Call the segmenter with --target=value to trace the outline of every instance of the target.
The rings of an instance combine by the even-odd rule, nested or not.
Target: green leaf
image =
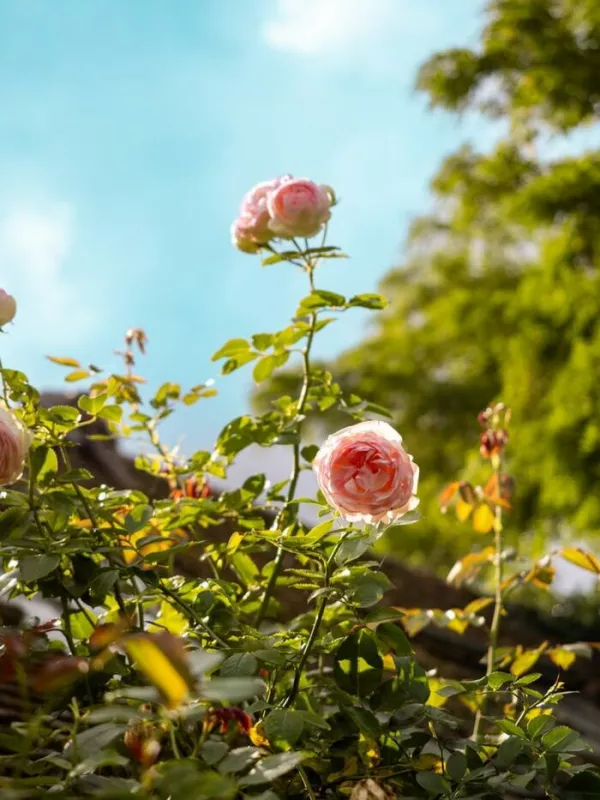
[[[345,297],[337,293],[324,290],[316,290],[301,300],[298,309],[298,317],[304,313],[316,310],[317,309],[327,307],[343,307],[346,302]]]
[[[416,662],[413,657],[394,657],[398,675],[396,677],[383,683],[372,699],[373,707],[387,711],[396,712],[403,704],[415,702],[422,704],[426,703],[430,694],[429,684],[426,673]]]
[[[307,462],[312,463],[320,448],[316,445],[307,445],[301,449],[301,455]]]
[[[383,662],[377,648],[375,641],[369,632],[363,630],[346,638],[336,652],[333,673],[334,679],[339,687],[348,693],[363,697],[367,696],[379,686],[383,673]]]
[[[399,624],[395,624],[392,622],[386,622],[378,625],[376,633],[377,639],[381,640],[387,647],[392,649],[397,656],[412,656],[414,652],[413,648],[408,638]]]
[[[323,718],[323,717],[310,711],[301,710],[299,711],[295,712],[301,716],[305,724],[309,726],[315,727],[322,730],[330,730],[330,726]]]
[[[439,775],[433,772],[421,772],[417,774],[416,779],[420,786],[431,795],[439,795],[448,793],[450,790],[450,786],[446,780]]]
[[[461,752],[455,750],[446,761],[446,771],[450,778],[451,778],[455,781],[461,781],[467,771],[467,757]]]
[[[301,715],[297,711],[290,709],[274,709],[266,718],[264,722],[265,732],[270,742],[278,742],[283,741],[293,746],[301,736],[304,729],[304,721]]]
[[[229,374],[248,363],[254,360],[257,356],[257,354],[249,350],[247,351],[241,352],[230,358],[224,363],[221,369],[222,374],[225,375]]]
[[[306,535],[306,538],[311,540],[312,545],[328,534],[331,530],[334,524],[334,520],[330,519],[322,522],[313,527]]]
[[[289,357],[289,351],[261,357],[257,362],[253,370],[253,378],[256,383],[260,383],[270,377],[275,369],[285,364]]]
[[[15,506],[7,508],[0,513],[0,540],[6,538],[19,529],[22,524],[29,518],[30,514],[29,510],[25,508],[20,508]]]
[[[378,738],[381,734],[381,724],[373,712],[368,709],[350,705],[346,705],[341,709],[355,724],[359,731],[373,738]]]
[[[69,759],[76,754],[80,758],[86,758],[93,755],[99,750],[101,750],[111,744],[116,738],[121,736],[126,729],[125,725],[108,722],[93,727],[77,734],[74,741],[70,740],[65,749],[65,754]]]
[[[103,602],[107,594],[111,591],[119,576],[119,571],[115,569],[108,569],[100,572],[92,581],[90,585],[90,592],[94,598],[101,602]]]
[[[561,800],[596,800],[600,795],[600,775],[590,770],[580,773],[572,778],[561,791]]]
[[[304,758],[303,754],[291,751],[286,752],[264,758],[244,777],[240,779],[240,785],[245,786],[265,784],[270,783],[281,777],[299,765]]]
[[[147,505],[139,505],[134,507],[130,513],[125,518],[123,522],[125,528],[130,535],[146,527],[153,514],[153,510],[151,506]]]
[[[42,484],[58,471],[58,460],[55,452],[51,447],[44,445],[40,445],[30,451],[30,459],[31,479]]]
[[[364,608],[374,605],[379,602],[391,585],[387,576],[380,572],[368,571],[353,578],[350,587],[351,596],[353,601],[359,606]]]
[[[275,338],[273,334],[267,333],[260,333],[252,335],[252,344],[257,351],[263,352],[268,349],[272,345]]]
[[[580,736],[578,732],[573,730],[566,726],[558,726],[547,733],[543,735],[541,741],[543,746],[547,751],[554,752],[567,752],[576,743],[580,743]],[[582,748],[578,747],[575,749],[583,749],[586,745],[582,743]]]
[[[506,684],[514,681],[514,676],[510,674],[505,672],[498,671],[490,674],[487,680],[489,685],[491,689],[495,691],[499,689]]]
[[[201,691],[202,697],[208,700],[213,700],[225,702],[237,703],[263,694],[265,690],[265,685],[263,681],[255,678],[213,678],[202,684]]]
[[[245,652],[232,655],[223,662],[220,669],[220,673],[221,677],[251,677],[256,674],[258,667],[258,663],[256,657],[250,653]]]
[[[123,410],[121,406],[113,404],[109,405],[105,405],[98,411],[97,416],[110,422],[117,423],[121,421]]]
[[[340,566],[356,559],[363,555],[369,547],[373,545],[377,536],[372,533],[366,534],[361,532],[346,537],[341,544],[336,554],[335,559],[336,563]]]
[[[363,293],[352,297],[348,302],[348,306],[353,306],[376,310],[384,309],[388,303],[386,298],[379,294],[373,293]]]
[[[212,361],[216,361],[223,358],[238,355],[247,351],[250,349],[250,345],[247,340],[239,338],[234,338],[225,343],[220,349],[215,352],[211,358]]]
[[[499,719],[497,722],[498,726],[505,732],[511,735],[517,736],[521,738],[526,738],[526,734],[524,730],[517,725],[512,720],[506,719]]]
[[[515,761],[521,752],[524,746],[524,742],[523,739],[516,736],[511,736],[502,742],[498,749],[494,760],[497,767],[501,769],[505,769],[511,766]]]
[[[261,756],[261,751],[258,747],[247,746],[234,749],[222,760],[218,767],[219,772],[226,774],[236,773],[244,770]]]
[[[531,739],[535,739],[543,733],[545,733],[556,725],[555,719],[550,714],[540,714],[540,715],[531,719],[527,725],[527,732]]]
[[[211,766],[218,763],[220,761],[226,756],[229,750],[228,746],[225,742],[208,739],[202,746],[200,751],[203,759],[207,764]]]
[[[78,406],[81,410],[95,416],[103,407],[108,400],[108,396],[105,392],[94,397],[83,395],[78,399]]]
[[[32,582],[40,579],[51,573],[59,566],[60,558],[58,555],[36,555],[32,556],[26,556],[20,559],[19,566],[20,579],[26,583]]]
[[[405,617],[406,613],[400,609],[392,608],[377,608],[369,613],[364,620],[365,624],[371,624],[383,622],[389,622],[401,619]]]

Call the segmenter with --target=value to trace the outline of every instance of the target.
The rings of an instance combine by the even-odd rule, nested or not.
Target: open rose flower
[[[334,201],[333,191],[328,187],[318,185],[310,180],[301,178],[287,180],[274,190],[268,194],[267,205],[270,220],[269,225],[274,234],[281,238],[310,237],[316,235],[331,216],[330,208]]]
[[[23,468],[29,445],[29,434],[23,425],[10,410],[4,407],[0,407],[0,485],[7,485],[16,482],[22,474]]]
[[[330,436],[325,442],[314,459],[313,466],[319,486],[327,501],[346,521],[376,523],[383,521],[392,522],[415,508],[419,501],[416,496],[419,468],[402,446],[402,436],[387,423],[380,421],[367,421],[345,428]]]
[[[0,288],[0,328],[12,321],[16,313],[17,306],[15,298],[4,290]]]
[[[269,196],[282,184],[292,178],[286,175],[268,181],[262,182],[253,187],[243,198],[238,218],[234,222],[231,229],[232,243],[243,252],[254,253],[276,236],[270,225],[270,217],[267,205]]]

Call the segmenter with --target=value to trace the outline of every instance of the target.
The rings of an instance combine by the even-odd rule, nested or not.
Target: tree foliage
[[[600,311],[600,149],[550,159],[552,141],[586,126],[597,126],[600,113],[600,7],[595,0],[496,0],[490,3],[479,45],[475,50],[456,49],[436,54],[422,67],[416,83],[433,104],[455,112],[471,108],[506,121],[506,134],[489,153],[465,146],[445,160],[432,183],[434,199],[431,213],[413,222],[404,262],[385,277],[382,288],[391,305],[376,321],[365,342],[343,355],[337,366],[342,384],[391,408],[395,422],[424,464],[425,525],[390,546],[447,562],[456,550],[456,532],[451,524],[440,532],[432,549],[427,519],[446,476],[458,468],[463,448],[478,446],[466,422],[494,397],[509,400],[513,411],[512,429],[520,444],[510,464],[516,477],[519,506],[511,532],[514,538],[533,532],[545,537],[593,535],[600,527]]]

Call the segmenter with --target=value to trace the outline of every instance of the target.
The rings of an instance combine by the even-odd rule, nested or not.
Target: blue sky
[[[225,339],[284,326],[304,290],[303,277],[284,266],[262,269],[257,259],[234,252],[229,243],[229,227],[244,192],[255,182],[286,172],[333,185],[342,201],[334,213],[330,238],[353,258],[324,266],[319,284],[346,294],[375,290],[380,277],[398,260],[408,221],[429,204],[427,184],[443,157],[467,139],[485,149],[492,131],[482,120],[432,113],[412,88],[417,65],[438,48],[475,44],[481,21],[482,0],[252,0],[177,1],[151,0],[0,0],[0,284],[18,297],[19,317],[1,346],[4,363],[24,369],[36,383],[49,387],[61,383],[61,370],[45,361],[45,354],[68,355],[109,368],[117,366],[113,351],[130,325],[146,329],[151,349],[140,368],[152,387],[167,379],[191,385],[215,376],[220,398],[199,404],[169,424],[168,433],[185,435],[185,449],[210,443],[222,423],[246,409],[250,372],[220,379],[209,357]],[[327,356],[358,340],[367,319],[358,315],[328,329],[316,349]]]

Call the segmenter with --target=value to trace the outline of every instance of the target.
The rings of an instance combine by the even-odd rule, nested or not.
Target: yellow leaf
[[[371,767],[379,761],[380,757],[379,750],[376,742],[372,739],[368,738],[361,732],[358,744],[358,752],[362,762],[368,767]]]
[[[554,664],[555,664],[560,668],[566,670],[576,661],[576,654],[573,652],[559,647],[549,650],[547,654]]]
[[[533,650],[527,650],[521,653],[513,662],[510,667],[510,672],[518,678],[528,672],[536,663],[541,655],[547,648],[547,642],[545,642],[539,647]]]
[[[450,620],[447,623],[446,627],[456,633],[462,635],[469,626],[469,622],[456,616],[452,618],[446,617]]]
[[[90,377],[91,373],[85,370],[77,369],[65,375],[64,381],[69,382],[74,382],[82,380]]]
[[[420,771],[431,771],[440,773],[442,765],[441,764],[440,758],[432,754],[423,754],[413,761],[413,766]]]
[[[551,564],[534,564],[532,568],[523,579],[524,583],[532,583],[537,587],[546,590],[548,590],[554,579],[556,570]]]
[[[442,513],[445,513],[451,501],[452,501],[458,490],[461,483],[457,481],[450,484],[444,489],[439,498],[439,503]]]
[[[444,681],[437,678],[430,678],[428,682],[429,684],[430,694],[426,704],[436,708],[440,708],[444,706],[448,699],[448,698],[437,693],[437,690],[441,688],[445,685]]]
[[[75,368],[80,368],[80,362],[74,359],[70,358],[59,357],[47,356],[48,360],[56,364],[63,366]]]
[[[488,504],[484,502],[478,506],[473,515],[473,527],[476,532],[484,534],[489,533],[493,527],[495,518],[492,510]]]
[[[138,668],[158,690],[164,698],[170,708],[176,708],[188,698],[191,680],[185,662],[185,652],[181,643],[168,633],[159,634],[140,634],[129,637],[123,643],[123,648]]]
[[[446,579],[447,583],[457,586],[461,586],[465,582],[472,579],[479,571],[484,564],[489,563],[495,552],[493,547],[488,547],[477,553],[471,553],[456,562]]]
[[[469,603],[463,610],[464,613],[468,615],[472,614],[476,614],[483,610],[494,602],[494,599],[491,597],[482,597],[474,600]]]
[[[269,747],[269,742],[263,732],[263,727],[261,722],[251,728],[248,734],[250,739],[255,746],[260,747]]]
[[[471,504],[467,503],[460,497],[459,497],[456,504],[456,512],[458,519],[462,522],[466,520],[469,516],[473,508]]]
[[[244,538],[243,534],[239,532],[234,532],[231,536],[228,542],[227,547],[227,552],[232,554],[236,552],[242,542]]]
[[[163,601],[160,606],[160,610],[156,623],[149,623],[156,629],[165,629],[176,636],[180,636],[186,633],[189,627],[189,623],[186,617],[179,612],[167,601]]]
[[[569,547],[563,549],[560,554],[566,560],[580,567],[597,575],[600,575],[600,560],[596,556],[589,552],[577,547]]]

